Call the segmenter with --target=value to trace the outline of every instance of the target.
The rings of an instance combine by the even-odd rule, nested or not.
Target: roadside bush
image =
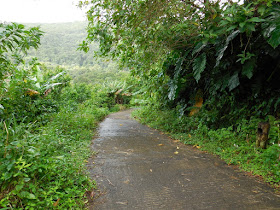
[[[83,208],[86,200],[85,193],[95,188],[95,183],[89,179],[85,170],[86,161],[90,155],[90,145],[94,129],[97,125],[98,121],[102,120],[109,112],[108,107],[99,107],[89,103],[97,98],[91,98],[82,103],[76,104],[76,110],[74,111],[68,107],[59,106],[60,111],[51,115],[51,120],[43,126],[38,127],[33,123],[22,123],[18,124],[15,118],[8,121],[1,121],[0,128],[1,143],[0,152],[0,159],[1,163],[0,168],[1,173],[0,182],[1,189],[0,194],[0,206],[4,208],[20,208],[24,209],[33,208],[55,208],[59,209],[72,208]]]

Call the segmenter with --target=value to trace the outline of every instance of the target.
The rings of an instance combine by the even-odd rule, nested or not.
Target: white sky
[[[79,0],[0,0],[0,22],[9,22],[32,23],[51,23],[66,22],[81,21],[86,20],[85,16],[85,12],[78,8],[76,6]]]
[[[75,6],[78,4],[79,0],[0,0],[0,22],[9,22],[32,23],[52,23],[65,22],[82,21],[86,21],[85,12]],[[226,0],[222,0],[223,3]],[[233,1],[239,1],[235,0]]]

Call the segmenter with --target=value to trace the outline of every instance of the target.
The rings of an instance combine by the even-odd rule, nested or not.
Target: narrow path
[[[94,139],[92,149],[97,152],[96,158],[90,160],[89,168],[92,177],[97,181],[101,194],[90,207],[90,209],[102,209],[106,210],[121,209],[126,209],[130,210],[135,209],[147,210],[151,209],[155,210],[162,209],[166,210],[195,209],[280,209],[280,197],[274,194],[272,189],[265,184],[258,183],[256,179],[251,177],[245,176],[243,172],[239,172],[219,159],[213,156],[197,150],[190,146],[187,146],[173,140],[155,130],[140,124],[136,121],[130,118],[131,110],[110,114],[100,125],[98,137]]]

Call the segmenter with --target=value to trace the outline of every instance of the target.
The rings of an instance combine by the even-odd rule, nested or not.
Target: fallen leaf
[[[176,155],[180,152],[177,151],[173,153],[175,154]]]
[[[85,163],[88,163],[88,160],[84,160]]]
[[[86,191],[86,193],[87,197],[92,199],[95,195],[95,194],[94,190],[90,191]]]
[[[189,138],[191,138],[191,136],[192,135],[188,134]]]
[[[158,146],[163,146],[165,144],[158,144]]]
[[[127,202],[116,202],[116,204],[128,205],[127,204],[129,203]]]
[[[179,150],[179,146],[177,146],[176,149]]]
[[[198,149],[202,148],[200,147],[202,146],[194,145],[192,146],[195,147]]]
[[[129,184],[130,182],[130,180],[128,178],[127,180],[122,183]]]
[[[56,199],[58,200],[52,205],[56,207],[59,203],[60,199],[61,198]]]
[[[152,172],[152,169],[150,169],[150,172]]]

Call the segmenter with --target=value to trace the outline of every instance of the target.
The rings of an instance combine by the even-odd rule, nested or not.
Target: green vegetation
[[[41,208],[54,209],[83,208],[88,198],[86,197],[95,187],[95,183],[89,179],[85,170],[86,161],[90,154],[89,145],[96,125],[107,113],[120,109],[123,103],[128,103],[134,94],[131,104],[143,106],[135,114],[141,122],[166,131],[175,138],[220,156],[230,164],[238,164],[244,169],[263,176],[264,180],[279,187],[280,175],[279,153],[280,117],[279,79],[280,75],[280,3],[276,0],[245,1],[241,3],[212,1],[208,0],[203,1],[187,0],[149,1],[93,0],[83,2],[93,7],[88,11],[87,35],[83,31],[86,23],[58,24],[42,24],[42,31],[37,26],[27,29],[21,24],[0,24],[0,173],[0,206],[4,209],[34,209]],[[255,144],[257,124],[267,120],[271,125],[267,149],[257,148]],[[126,71],[119,71],[116,63],[99,58],[94,60],[91,55],[82,54],[76,50],[78,43],[83,51],[97,50],[96,40],[99,41],[97,56],[109,56],[119,62],[126,69],[130,68],[133,76],[129,78]],[[43,31],[47,31],[39,48]],[[38,55],[38,61],[32,57]],[[53,64],[62,66],[53,68]]]
[[[86,37],[86,22],[76,22],[72,23],[64,23],[44,24],[40,24],[40,29],[44,32],[44,36],[41,39],[41,43],[38,49],[31,49],[28,53],[28,58],[37,57],[40,62],[45,64],[47,67],[60,66],[67,70],[73,79],[73,83],[101,84],[105,81],[108,82],[121,79],[128,76],[128,71],[124,70],[120,70],[118,64],[107,59],[95,57],[91,54],[86,54],[78,50],[79,45]],[[90,46],[92,50],[97,50],[98,46],[95,42]],[[33,24],[28,24],[29,26],[33,26]]]
[[[92,155],[90,149],[91,139],[98,122],[104,118],[109,112],[119,110],[122,105],[116,104],[116,98],[128,97],[130,96],[110,94],[113,88],[118,87],[116,84],[109,87],[100,85],[72,84],[70,75],[61,67],[49,68],[38,63],[36,59],[27,59],[26,54],[31,48],[35,49],[39,47],[42,32],[37,27],[27,28],[20,24],[14,23],[10,24],[0,24],[0,140],[0,209],[83,209],[85,205],[95,187],[95,182],[89,179],[86,169],[87,158]],[[129,92],[129,86],[123,81],[121,86]]]
[[[219,155],[232,163],[239,164],[245,169],[264,176],[265,180],[279,185],[279,119],[280,104],[279,91],[280,65],[279,61],[280,55],[280,3],[276,0],[240,1],[229,1],[222,3],[217,0],[197,1],[193,0],[183,1],[176,0],[160,1],[136,1],[106,0],[98,0],[80,2],[82,7],[84,3],[93,7],[87,13],[89,22],[87,30],[88,36],[81,46],[86,52],[90,50],[90,43],[98,39],[100,47],[99,55],[115,57],[125,66],[130,68],[136,80],[142,88],[139,92],[143,95],[133,102],[139,104],[149,104],[149,108],[145,107],[139,114],[141,121],[150,123],[175,134],[184,136],[189,134],[196,136],[190,140],[182,139],[188,143],[200,144],[206,149]],[[254,141],[258,122],[269,120],[271,127],[269,143],[267,150],[256,148]],[[166,120],[160,117],[166,115]]]

